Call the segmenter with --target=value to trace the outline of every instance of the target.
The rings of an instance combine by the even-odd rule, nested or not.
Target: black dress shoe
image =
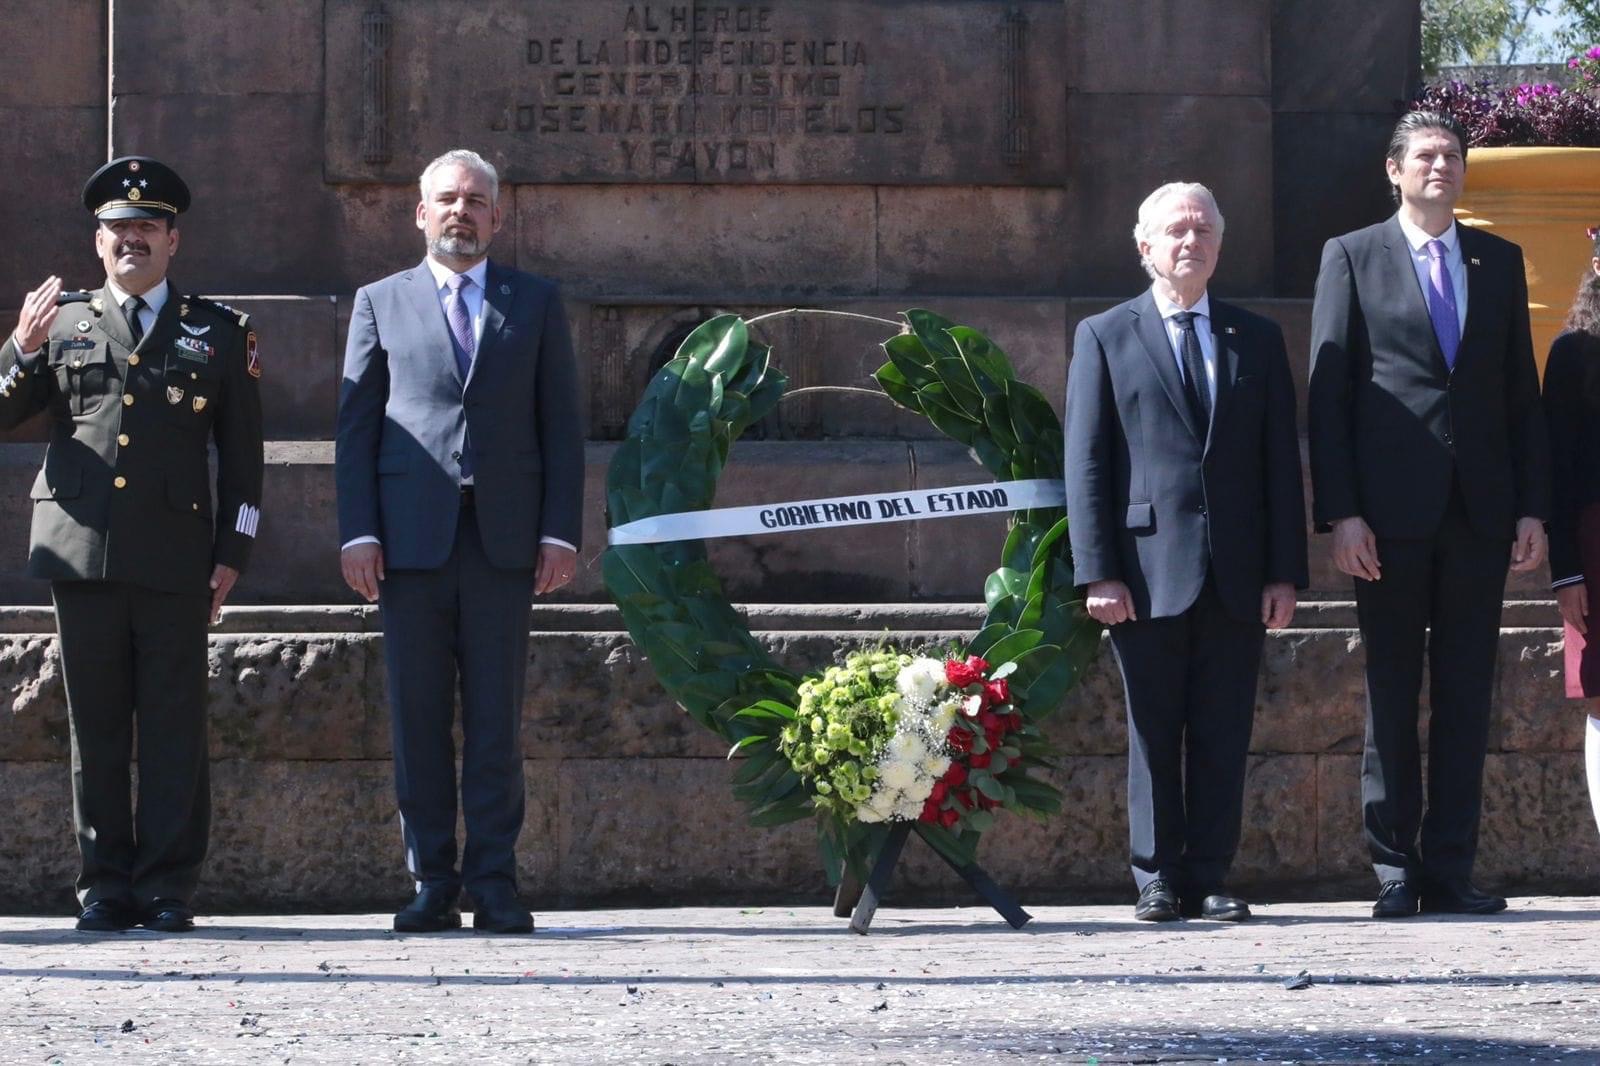
[[[473,929],[478,932],[509,934],[526,934],[534,931],[534,921],[531,912],[524,907],[511,887],[498,885],[493,888],[475,888],[471,890],[474,902]]]
[[[1424,884],[1420,906],[1421,911],[1429,913],[1462,914],[1488,914],[1497,913],[1506,909],[1507,899],[1483,892],[1474,886],[1465,877],[1441,882],[1429,882]]]
[[[1416,891],[1408,882],[1401,880],[1391,880],[1383,883],[1372,910],[1372,917],[1381,919],[1411,917],[1418,912],[1418,899]]]
[[[181,933],[194,931],[194,912],[184,901],[173,899],[155,899],[145,909],[141,924],[147,929],[160,932]]]
[[[1248,904],[1241,898],[1223,893],[1206,895],[1195,912],[1184,916],[1195,917],[1207,920],[1229,922],[1242,922],[1252,917]]]
[[[410,903],[395,915],[393,927],[396,932],[419,933],[439,932],[461,928],[461,916],[457,905],[458,891],[432,886],[424,886]]]
[[[83,909],[76,920],[75,928],[80,931],[107,932],[119,932],[134,928],[138,923],[138,915],[134,908],[126,902],[109,898],[93,901]]]
[[[1167,881],[1157,879],[1148,883],[1141,892],[1134,910],[1134,918],[1143,921],[1160,922],[1177,920],[1180,916],[1178,897]]]

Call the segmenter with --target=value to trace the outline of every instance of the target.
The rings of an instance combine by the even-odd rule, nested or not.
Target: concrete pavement
[[[1502,916],[1372,922],[1365,902],[1257,905],[1257,919],[1238,927],[1196,921],[1158,927],[1131,921],[1129,907],[1042,907],[1021,933],[977,908],[898,910],[890,900],[865,938],[820,908],[680,909],[544,913],[533,937],[396,936],[386,915],[207,917],[192,936],[76,934],[59,918],[0,918],[0,1060],[10,1063],[151,1062],[246,1063],[643,1063],[697,1066],[726,1063],[1189,1062],[1600,1062],[1600,898],[1518,898]]]

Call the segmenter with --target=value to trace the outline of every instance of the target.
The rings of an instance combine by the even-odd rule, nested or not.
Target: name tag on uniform
[[[214,350],[213,346],[194,337],[183,336],[176,339],[175,344],[179,357],[202,362],[208,362]]]
[[[74,338],[69,340],[65,340],[57,342],[57,348],[64,351],[79,350],[87,350],[95,348],[96,343],[93,339],[87,338]]]

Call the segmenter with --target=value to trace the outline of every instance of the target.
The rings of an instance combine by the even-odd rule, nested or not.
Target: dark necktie
[[[1205,368],[1205,362],[1195,323],[1196,313],[1185,311],[1171,315],[1180,328],[1180,351],[1185,377],[1186,392],[1191,410],[1203,437],[1209,429],[1212,410],[1211,396]]]
[[[141,341],[144,334],[139,312],[145,305],[145,301],[139,296],[130,296],[123,305],[123,309],[133,340],[133,344],[136,348]]]

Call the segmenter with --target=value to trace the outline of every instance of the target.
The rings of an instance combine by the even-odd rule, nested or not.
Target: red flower
[[[973,732],[958,726],[952,727],[947,736],[947,742],[952,751],[963,754],[971,751],[973,739]]]
[[[934,783],[927,803],[937,806],[942,803],[948,792],[949,786],[944,780],[939,780]]]
[[[964,789],[957,794],[957,800],[964,809],[969,810],[973,809],[975,805],[974,792],[970,789]]]
[[[986,795],[980,793],[977,796],[977,801],[980,807],[985,810],[990,810],[1000,806],[1000,802],[992,799]]]
[[[995,681],[986,682],[983,687],[983,694],[986,700],[995,705],[1005,704],[1009,702],[1009,692],[1007,679],[1003,678]]]
[[[965,783],[967,775],[966,769],[959,763],[952,763],[942,779],[948,786],[953,787],[959,786]]]
[[[919,821],[926,822],[937,822],[940,817],[940,811],[938,805],[930,799],[924,806],[919,817]]]
[[[990,711],[983,711],[978,717],[978,723],[983,730],[988,734],[992,734],[997,730],[1001,728],[1003,723],[1001,717]]]
[[[985,673],[988,669],[988,663],[980,657],[970,655],[965,662],[949,659],[945,665],[946,681],[959,688],[982,682]]]
[[[975,769],[981,769],[986,768],[990,765],[991,757],[988,753],[972,755],[968,761],[971,767]]]
[[[958,821],[960,816],[956,810],[952,809],[941,811],[939,817],[940,824],[946,828],[954,827]]]
[[[1022,729],[1025,723],[1023,717],[1020,713],[1015,711],[1008,715],[1008,726],[1011,731],[1018,731]]]

